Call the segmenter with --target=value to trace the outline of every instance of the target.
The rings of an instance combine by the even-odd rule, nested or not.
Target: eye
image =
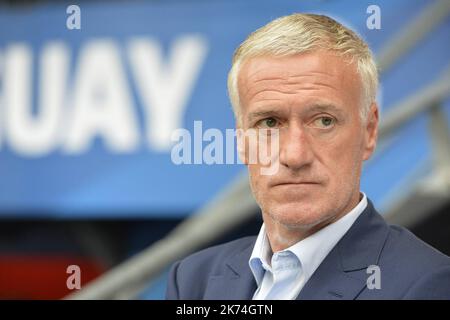
[[[331,128],[335,123],[335,119],[331,117],[327,116],[322,116],[317,118],[313,121],[313,123],[314,127],[318,128],[323,129]]]
[[[275,128],[277,126],[278,122],[275,118],[271,117],[269,118],[263,119],[258,122],[258,127],[265,128]]]

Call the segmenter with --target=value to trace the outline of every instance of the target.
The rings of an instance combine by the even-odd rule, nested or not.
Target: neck
[[[363,197],[358,193],[356,197],[353,197],[347,206],[337,214],[311,225],[294,225],[296,226],[286,225],[267,214],[263,214],[266,232],[273,252],[281,251],[288,248],[302,240],[312,235],[332,223],[333,223],[341,218],[351,211],[359,202]]]

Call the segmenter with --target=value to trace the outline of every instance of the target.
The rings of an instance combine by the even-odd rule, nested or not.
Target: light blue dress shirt
[[[366,195],[362,193],[363,197],[356,207],[338,220],[306,238],[286,249],[273,254],[270,245],[265,229],[265,225],[263,224],[258,236],[249,261],[249,265],[254,276],[258,287],[253,296],[253,300],[292,300],[296,298],[306,283],[331,250],[350,228],[367,206],[367,200]]]

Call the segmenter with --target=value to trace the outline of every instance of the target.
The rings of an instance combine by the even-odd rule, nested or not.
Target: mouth
[[[273,184],[273,187],[278,186],[307,186],[314,185],[318,185],[321,183],[309,181],[303,181],[301,182],[281,182]]]

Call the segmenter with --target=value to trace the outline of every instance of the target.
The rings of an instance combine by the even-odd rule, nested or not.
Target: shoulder
[[[236,255],[253,246],[257,237],[253,236],[250,236],[231,241],[226,243],[210,247],[202,250],[190,255],[184,259],[180,261],[180,268],[187,272],[191,269],[196,270],[207,268],[209,272],[213,272],[215,269],[220,268],[225,261],[230,260]]]
[[[238,255],[251,250],[256,240],[256,236],[252,236],[239,239],[219,245],[213,246],[197,252],[173,264],[169,273],[166,295],[166,299],[202,299],[209,279],[211,277],[222,273],[225,267],[226,262],[236,258]]]
[[[382,283],[382,288],[384,287],[390,291],[397,292],[396,297],[406,299],[450,299],[450,258],[424,242],[418,238],[411,232],[403,227],[395,226],[389,226],[389,233],[385,243],[379,260]]]
[[[418,272],[428,270],[445,265],[450,266],[450,258],[424,242],[407,229],[399,226],[389,226],[390,230],[383,249],[385,259],[393,259],[400,265],[410,265],[409,269],[416,269]]]
[[[371,241],[370,239],[377,239],[378,244],[373,248],[381,248],[378,250],[378,258],[380,265],[385,265],[385,269],[389,270],[393,269],[397,270],[401,268],[401,274],[397,275],[401,277],[402,275],[409,276],[424,272],[430,271],[445,265],[450,265],[450,258],[437,250],[420,239],[407,229],[403,227],[395,225],[389,225],[373,206],[369,200],[368,213],[369,213],[363,223],[371,227],[360,226],[358,235],[359,239],[353,238],[354,241]],[[359,248],[365,248],[360,246]]]

